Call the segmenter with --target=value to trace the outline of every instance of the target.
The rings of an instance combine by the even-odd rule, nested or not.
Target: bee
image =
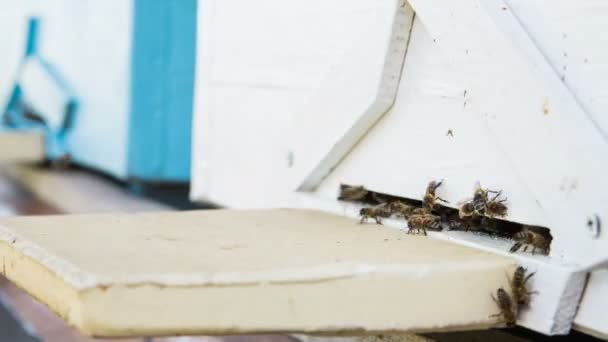
[[[502,217],[507,216],[508,208],[504,202],[506,202],[506,198],[504,199],[498,199],[502,191],[498,191],[494,197],[486,204],[486,209],[488,216],[493,217],[497,216]]]
[[[514,244],[510,250],[511,253],[517,252],[524,245],[524,252],[526,252],[529,246],[532,246],[532,254],[534,254],[538,248],[544,255],[549,255],[549,248],[550,240],[541,234],[533,231],[526,227],[524,229],[517,233],[513,236]]]
[[[483,216],[487,214],[486,213],[489,201],[488,195],[489,193],[500,194],[500,192],[492,190],[483,189],[480,185],[478,181],[475,186],[474,197],[473,195],[472,204],[475,214],[479,216]],[[499,196],[497,196],[493,199],[495,199]],[[501,204],[503,203],[498,202]]]
[[[441,230],[441,218],[438,216],[430,214],[426,214],[422,215],[412,215],[408,218],[407,225],[408,229],[407,234],[412,234],[414,231],[419,234],[421,230],[426,237],[427,233],[427,229],[432,230]]]
[[[498,314],[491,315],[490,317],[497,317],[501,316],[509,327],[515,326],[516,322],[517,314],[517,308],[511,297],[502,287],[497,290],[496,298],[492,293],[491,297],[497,305],[500,310]]]
[[[445,203],[449,203],[449,202],[437,196],[436,195],[436,190],[442,185],[442,181],[437,182],[435,181],[431,181],[427,186],[425,194],[423,198],[423,206],[431,210],[436,209],[436,205],[437,205],[436,201],[441,201]]]
[[[398,200],[394,201],[389,204],[389,210],[395,215],[400,216],[406,219],[410,216],[415,209],[413,206],[404,203]]]
[[[361,201],[368,195],[369,191],[362,186],[353,186],[344,184],[340,184],[340,193],[337,199],[347,201]]]
[[[382,224],[381,218],[387,218],[391,216],[392,212],[385,203],[372,207],[361,208],[359,213],[360,217],[361,215],[360,224],[366,223],[369,218],[374,218],[377,224]]]
[[[517,305],[525,307],[529,305],[530,301],[530,295],[538,293],[537,291],[528,291],[527,283],[533,275],[534,276],[535,272],[530,273],[526,275],[527,269],[521,266],[518,266],[514,273],[513,278],[509,280],[511,287],[511,291],[513,295],[514,300]]]
[[[473,203],[473,201],[464,201],[459,204],[459,208],[458,212],[460,220],[461,219],[465,219],[473,217],[475,214],[475,209]]]

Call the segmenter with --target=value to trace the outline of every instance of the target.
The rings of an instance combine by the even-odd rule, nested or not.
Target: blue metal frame
[[[44,60],[38,53],[38,41],[40,26],[39,18],[34,17],[29,19],[27,37],[24,56],[19,72],[21,73],[26,61],[30,60],[34,60],[39,63],[42,68],[59,88],[67,95],[67,99],[62,121],[58,127],[52,127],[44,122],[44,112],[35,112],[27,105],[26,95],[22,87],[19,83],[20,74],[16,76],[16,81],[2,116],[2,123],[6,126],[16,129],[27,130],[39,130],[45,133],[47,154],[47,157],[52,160],[65,158],[69,156],[66,146],[66,138],[71,128],[78,109],[78,100],[73,91],[65,80],[52,64]],[[37,120],[31,116],[33,114],[42,120]]]

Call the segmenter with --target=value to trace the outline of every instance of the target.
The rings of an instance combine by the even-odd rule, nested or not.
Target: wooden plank
[[[291,168],[295,181],[294,189],[307,191],[315,189],[321,182],[368,131],[394,104],[401,77],[401,73],[409,42],[414,16],[414,12],[407,3],[398,0],[392,2],[394,14],[392,21],[378,21],[379,29],[366,32],[374,35],[376,39],[368,39],[375,45],[368,45],[366,54],[348,53],[329,75],[319,91],[311,98],[300,114],[296,115],[291,128],[289,153],[294,162]],[[310,135],[315,136],[315,144],[310,143]],[[384,65],[380,65],[378,57],[382,57]],[[356,41],[355,45],[360,45],[362,41]]]
[[[65,213],[76,213],[131,212],[171,210],[170,207],[134,194],[112,182],[97,175],[80,170],[73,170],[47,169],[23,165],[12,165],[3,167],[2,172],[46,202]]]
[[[0,163],[9,162],[39,162],[44,160],[45,155],[44,138],[42,134],[38,132],[12,131],[4,130],[0,130]]]
[[[87,334],[110,336],[252,333],[263,332],[356,333],[474,329],[496,325],[495,317],[496,307],[489,295],[499,287],[506,286],[505,272],[511,272],[514,265],[512,259],[420,236],[407,235],[397,230],[375,226],[359,225],[355,220],[311,210],[278,209],[251,211],[217,210],[115,215],[79,215],[13,218],[0,221],[0,255],[3,261],[2,273],[51,308],[68,322]]]

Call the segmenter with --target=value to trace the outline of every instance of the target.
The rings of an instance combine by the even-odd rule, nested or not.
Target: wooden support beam
[[[0,163],[11,162],[39,162],[43,160],[45,155],[44,143],[44,139],[42,134],[38,132],[10,131],[0,130]]]

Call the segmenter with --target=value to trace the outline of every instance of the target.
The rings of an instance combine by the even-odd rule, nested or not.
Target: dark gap
[[[491,236],[513,239],[519,233],[527,231],[540,235],[547,242],[549,249],[552,240],[552,236],[549,229],[545,227],[528,225],[510,221],[503,218],[484,216],[478,218],[480,222],[474,222],[474,228],[468,230],[481,233]],[[423,202],[419,200],[397,196],[370,190],[362,186],[341,184],[338,200],[358,203],[370,206],[374,206],[399,201],[405,204],[419,208],[423,207]],[[464,221],[460,219],[458,209],[447,207],[437,200],[432,213],[442,218],[442,222],[443,230],[466,230],[468,229],[462,229]]]

